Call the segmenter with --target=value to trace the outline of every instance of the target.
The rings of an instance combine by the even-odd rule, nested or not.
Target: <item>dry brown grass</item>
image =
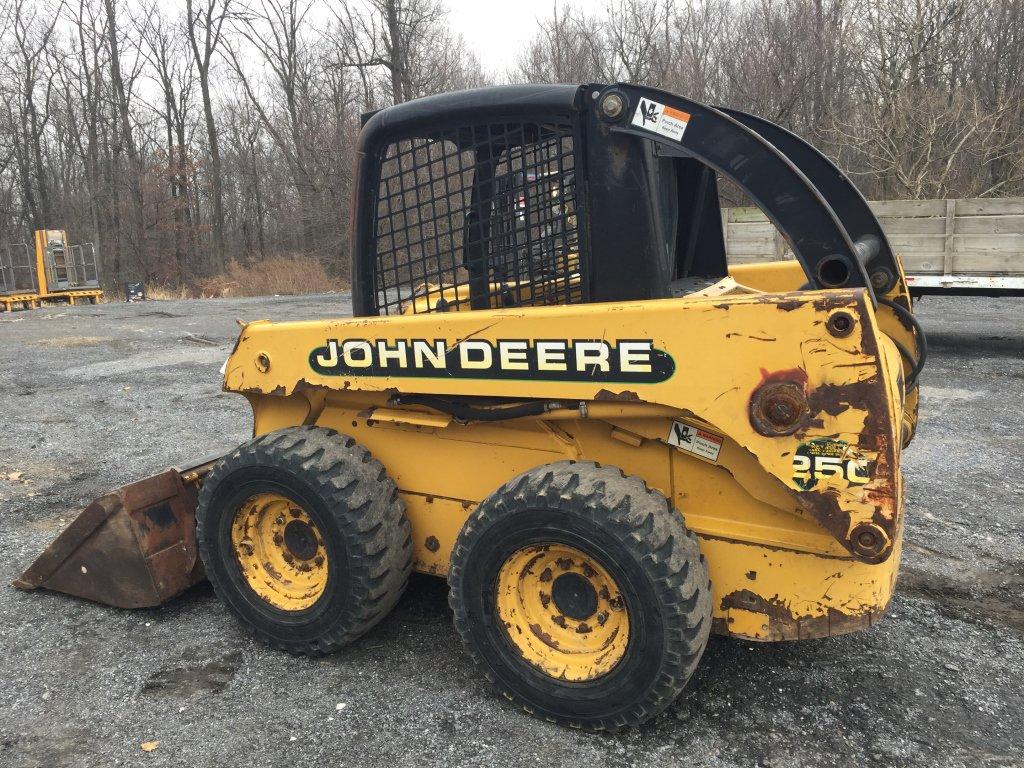
[[[145,293],[146,299],[153,300],[174,300],[191,298],[195,295],[187,286],[174,287],[158,284],[147,284],[145,287]]]
[[[291,295],[345,290],[345,282],[329,276],[319,259],[294,255],[294,257],[273,257],[247,266],[232,260],[225,273],[201,281],[198,285],[199,295],[204,298],[238,296]]]
[[[344,281],[330,276],[318,259],[302,256],[270,258],[247,265],[232,260],[224,273],[200,280],[190,285],[172,286],[156,283],[146,284],[146,298],[150,300],[176,300],[194,298],[214,298],[277,295],[293,295],[346,290],[350,286]]]

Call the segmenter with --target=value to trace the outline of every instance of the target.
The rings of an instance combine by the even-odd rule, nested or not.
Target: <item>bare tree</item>
[[[343,4],[335,13],[342,49],[339,65],[359,70],[365,93],[384,92],[387,103],[396,104],[421,96],[449,89],[453,86],[464,86],[472,79],[463,68],[463,60],[467,58],[469,64],[479,66],[472,57],[465,56],[464,42],[450,33],[445,22],[447,13],[440,0],[369,0],[364,7],[355,7],[349,2]]]
[[[30,239],[32,228],[57,226],[100,245],[108,285],[138,279],[188,284],[231,267],[289,254],[312,255],[345,276],[353,161],[362,112],[436,92],[485,84],[490,79],[466,43],[453,31],[442,0],[186,0],[181,13],[156,0],[8,0],[0,7],[0,247]],[[516,82],[607,82],[633,80],[762,114],[805,136],[840,163],[869,197],[1024,195],[1024,0],[605,0],[600,4],[556,0],[505,80]]]
[[[53,36],[57,20],[56,11],[50,19],[40,14],[39,9],[31,7],[26,0],[15,0],[10,13],[10,27],[14,41],[13,53],[6,65],[8,78],[15,85],[6,93],[7,108],[13,119],[10,150],[16,162],[26,212],[35,229],[45,228],[50,220],[52,212],[46,166],[43,157],[43,138],[49,116],[49,93],[52,76],[44,66],[46,50]]]
[[[306,18],[310,7],[308,0],[262,0],[239,17],[238,34],[251,48],[259,51],[260,57],[270,71],[274,95],[266,106],[258,96],[236,50],[229,48],[228,54],[237,77],[252,107],[288,163],[296,192],[302,227],[302,247],[307,252],[313,252],[316,237],[314,218],[317,190],[309,164],[310,148],[306,140],[305,118],[309,115],[312,84],[312,63],[303,37]],[[270,111],[276,107],[281,119],[274,120]]]
[[[191,187],[189,181],[189,159],[187,151],[189,110],[194,88],[195,68],[191,56],[186,55],[187,44],[182,36],[182,25],[168,19],[158,5],[152,4],[140,21],[140,36],[144,43],[146,59],[160,88],[163,102],[154,108],[164,122],[166,147],[166,175],[171,200],[172,230],[175,260],[180,275],[186,275],[194,261],[195,232],[192,225]]]
[[[209,181],[212,204],[213,249],[216,269],[223,269],[225,256],[223,185],[218,133],[211,91],[211,75],[214,57],[223,43],[224,26],[232,12],[232,0],[200,0],[201,6],[194,0],[186,0],[186,32],[193,54],[199,79],[210,159]]]

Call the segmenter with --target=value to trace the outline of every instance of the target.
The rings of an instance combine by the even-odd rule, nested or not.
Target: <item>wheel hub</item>
[[[573,572],[566,572],[553,580],[551,592],[554,605],[564,616],[577,620],[589,619],[596,612],[598,603],[598,596],[593,584],[580,574]]]
[[[306,561],[313,559],[319,549],[313,527],[304,521],[295,519],[287,523],[284,529],[284,544],[292,555],[296,558]]]
[[[629,640],[629,616],[617,584],[603,567],[583,551],[567,545],[554,543],[528,547],[511,554],[499,570],[496,588],[497,612],[513,647],[527,662],[554,678],[577,682],[594,679],[609,673],[624,656]]]
[[[313,605],[325,591],[330,566],[322,537],[314,522],[301,507],[282,495],[274,493],[260,493],[251,497],[237,509],[232,522],[232,543],[243,578],[257,596],[274,607],[286,611],[301,611]]]

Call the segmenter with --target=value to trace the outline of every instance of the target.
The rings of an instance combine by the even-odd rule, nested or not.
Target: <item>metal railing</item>
[[[35,262],[32,251],[28,243],[23,243],[10,244],[6,249],[0,250],[0,293],[5,294],[32,293],[37,291],[38,287]]]
[[[99,287],[99,262],[93,242],[78,245],[49,247],[44,256],[44,267],[46,274],[46,287],[49,292],[55,292]],[[0,250],[0,295],[39,293],[40,289],[38,279],[35,255],[31,244],[25,242],[12,244]]]

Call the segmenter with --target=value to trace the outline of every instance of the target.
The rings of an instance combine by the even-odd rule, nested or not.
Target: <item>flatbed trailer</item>
[[[906,272],[906,283],[912,296],[939,295],[1024,296],[1024,197],[873,201],[868,203],[895,251],[900,255]],[[741,264],[793,259],[793,255],[785,240],[759,209],[747,207],[723,208],[723,226],[730,263]]]

